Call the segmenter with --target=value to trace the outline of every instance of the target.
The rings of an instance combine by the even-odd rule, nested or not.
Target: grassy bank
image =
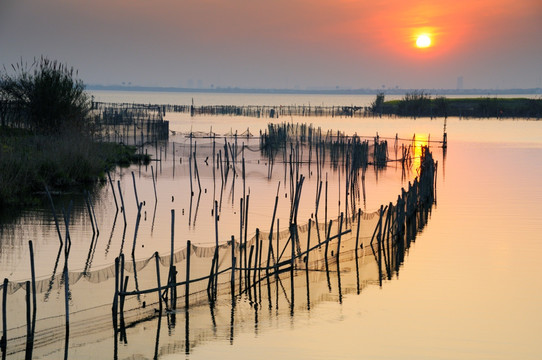
[[[52,189],[60,191],[75,190],[90,186],[99,181],[104,180],[106,171],[117,165],[126,166],[133,162],[148,161],[148,157],[142,157],[136,153],[136,148],[120,144],[94,142],[88,137],[76,134],[65,134],[56,136],[46,135],[37,135],[24,130],[0,127],[0,183],[0,208],[31,204],[35,199],[35,194],[44,191],[45,185]]]
[[[428,95],[423,93],[413,93],[400,100],[386,101],[373,108],[374,112],[389,115],[422,117],[436,116],[441,117],[450,116],[480,118],[531,118],[540,119],[542,116],[542,99],[514,98],[493,98],[489,97],[471,98],[452,98],[438,97],[432,98]]]

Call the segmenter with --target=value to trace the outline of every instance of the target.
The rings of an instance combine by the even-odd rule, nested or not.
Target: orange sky
[[[411,88],[455,88],[457,78],[463,75],[466,88],[542,87],[542,49],[539,45],[542,34],[542,2],[538,0],[452,1],[416,1],[298,0],[228,0],[154,0],[95,0],[91,2],[80,0],[3,0],[0,6],[0,63],[7,64],[43,54],[68,62],[79,70],[84,80],[89,83],[113,83],[130,82],[141,85],[198,86],[283,87],[287,88],[326,87],[375,88],[380,86]],[[415,49],[415,36],[422,32],[430,34],[433,46],[427,49]]]

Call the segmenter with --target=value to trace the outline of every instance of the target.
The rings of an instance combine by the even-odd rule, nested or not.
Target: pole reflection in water
[[[397,210],[402,206],[387,206],[379,212],[370,213],[350,211],[347,218],[330,219],[328,224],[310,220],[298,226],[297,215],[304,177],[300,172],[299,163],[302,153],[297,146],[292,148],[297,164],[290,163],[290,220],[287,229],[280,231],[278,215],[276,230],[272,216],[270,233],[257,232],[254,236],[247,238],[248,216],[248,194],[240,212],[241,221],[239,247],[235,241],[220,243],[217,235],[215,247],[190,245],[162,256],[154,255],[156,268],[147,266],[151,258],[138,259],[135,255],[136,243],[144,244],[145,239],[138,239],[138,231],[148,230],[140,216],[145,201],[139,202],[136,214],[131,210],[130,218],[134,221],[131,260],[125,264],[121,259],[118,277],[119,321],[114,318],[113,344],[110,349],[116,358],[136,344],[154,350],[152,355],[156,358],[168,353],[178,353],[182,347],[187,354],[200,343],[215,338],[226,338],[233,344],[236,334],[253,321],[253,330],[257,335],[261,330],[261,324],[284,316],[291,319],[298,312],[310,311],[325,301],[343,302],[344,297],[351,292],[359,293],[370,283],[382,283],[384,276],[391,280],[393,272],[398,271],[404,252],[416,232],[427,220],[428,209],[412,209],[409,204],[420,204],[419,199],[409,200],[408,194],[422,194],[419,183],[413,183],[407,192],[404,215]],[[91,267],[98,245],[110,249],[111,240],[106,244],[97,243],[97,232],[89,243],[85,269],[81,274],[68,272],[66,259],[63,279],[66,293],[66,335],[72,329],[74,334],[81,337],[80,327],[88,320],[91,325],[84,338],[99,337],[103,330],[102,313],[94,308],[92,316],[74,312],[73,328],[68,320],[70,314],[68,298],[74,294],[89,301],[93,294],[92,282],[107,287],[113,282],[112,266],[95,270]],[[165,301],[169,326],[162,328],[162,296],[178,297],[172,287],[185,286],[185,308],[176,310]],[[176,340],[175,317],[185,315],[184,343],[180,345]],[[359,240],[363,246],[374,238],[379,252],[367,253],[358,251]],[[144,337],[141,327],[156,328],[155,343],[150,347],[148,336]],[[200,190],[194,215],[190,206],[189,223],[195,225],[202,192]],[[234,146],[228,144],[228,162],[239,163]],[[187,276],[178,275],[182,282],[177,283],[171,275],[171,263]],[[60,256],[61,246],[48,291],[61,288],[53,283]],[[215,232],[218,232],[219,201],[214,201]],[[127,271],[133,273],[134,281],[130,283],[124,273],[125,266]],[[406,224],[404,234],[397,235],[400,222]],[[125,221],[120,250],[121,255],[127,228]],[[318,243],[311,247],[311,233],[318,236]],[[110,239],[113,237],[118,211],[112,223]],[[122,205],[121,210],[126,217],[119,180],[119,193]],[[135,176],[132,172],[136,201],[140,201],[135,186]],[[69,336],[66,336],[65,358],[68,353]],[[331,275],[334,260],[338,277]],[[150,230],[154,229],[156,203]],[[190,266],[190,254],[194,255],[194,265]],[[160,278],[167,279],[167,284],[160,284]],[[48,328],[41,325],[38,317],[38,329]],[[301,248],[305,240],[307,245],[305,252]],[[320,238],[320,231],[324,231],[325,240]],[[105,298],[111,295],[107,293],[97,295]],[[269,312],[261,311],[264,306],[268,306]],[[401,242],[406,233],[406,246]],[[82,300],[78,299],[72,302],[79,305]],[[227,321],[223,316],[224,312],[229,314]],[[67,247],[70,234],[66,232]],[[241,276],[236,279],[234,275],[238,271]],[[277,202],[280,185],[275,196]],[[118,341],[126,345],[119,348]],[[231,197],[235,193],[232,184]],[[95,308],[107,309],[106,305]],[[70,221],[65,221],[66,230]],[[158,316],[157,322],[150,322]],[[238,294],[233,293],[239,287]]]

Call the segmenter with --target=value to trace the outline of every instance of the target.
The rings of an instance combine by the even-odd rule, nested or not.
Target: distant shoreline
[[[208,88],[191,88],[169,87],[141,86],[109,85],[95,85],[86,85],[86,90],[97,91],[116,91],[139,92],[168,92],[191,93],[223,93],[246,94],[311,94],[334,95],[375,95],[382,92],[388,95],[404,95],[413,91],[417,91],[421,90],[432,95],[483,95],[487,96],[496,95],[509,95],[542,94],[542,88],[516,89],[274,89],[252,88],[224,87]]]

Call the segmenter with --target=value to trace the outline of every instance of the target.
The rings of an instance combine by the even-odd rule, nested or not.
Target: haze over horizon
[[[42,55],[61,61],[79,70],[79,76],[87,84],[154,86],[192,88],[226,87],[303,89],[320,88],[358,89],[363,88],[482,88],[493,89],[542,87],[542,3],[538,0],[505,0],[483,1],[445,0],[440,2],[415,0],[407,3],[401,1],[313,0],[242,1],[196,0],[116,1],[96,0],[91,2],[78,0],[3,0],[0,6],[0,63],[6,67],[23,59],[28,62]],[[426,33],[431,39],[431,47],[416,48],[416,37]]]

